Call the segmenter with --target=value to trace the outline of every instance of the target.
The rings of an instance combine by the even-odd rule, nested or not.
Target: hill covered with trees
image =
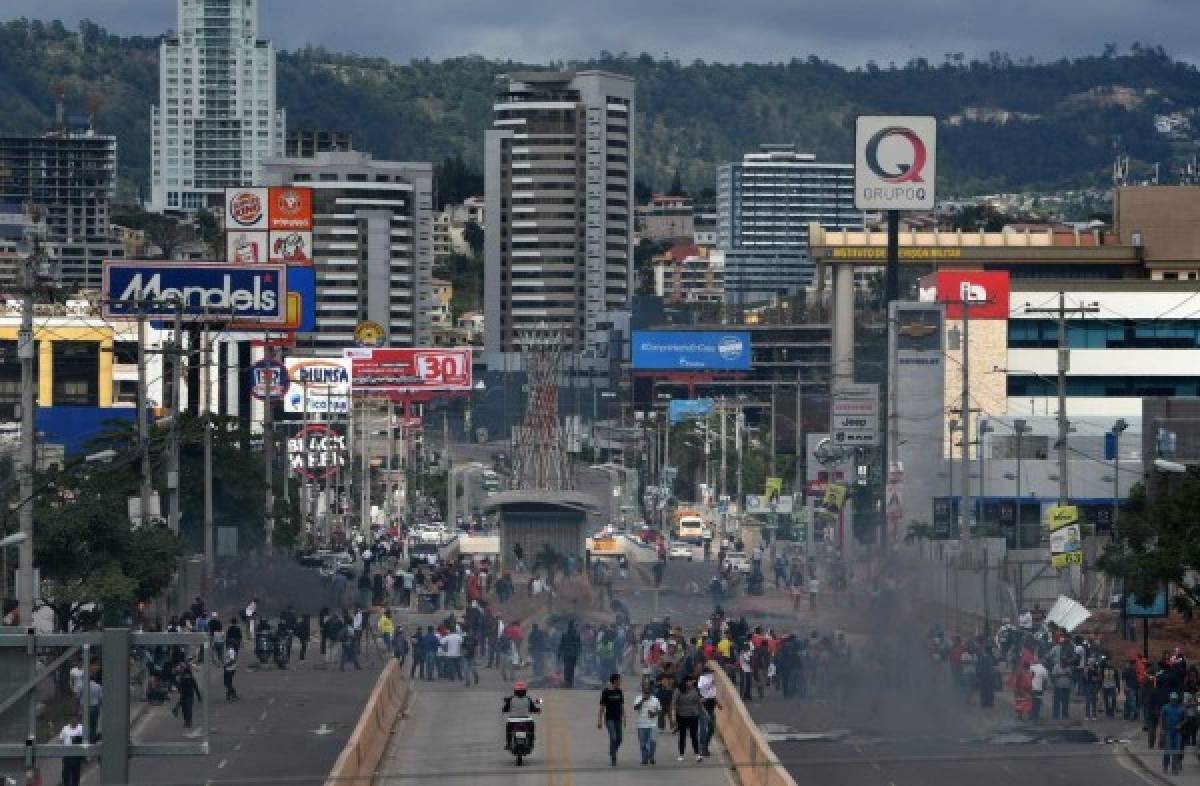
[[[1013,60],[1001,54],[972,62],[953,52],[937,65],[921,58],[902,65],[870,63],[852,70],[811,56],[773,64],[683,63],[640,55],[602,53],[588,61],[540,64],[545,67],[607,69],[637,78],[637,173],[644,186],[665,189],[678,172],[684,187],[697,192],[713,185],[715,167],[765,142],[792,142],[826,160],[850,160],[856,114],[934,114],[940,119],[939,181],[943,195],[1107,184],[1112,160],[1119,151],[1131,156],[1135,175],[1161,162],[1164,182],[1171,182],[1180,163],[1194,155],[1200,131],[1200,72],[1157,48],[1137,45],[1125,53],[1108,46],[1098,55],[1043,63]],[[482,168],[482,132],[488,125],[495,77],[507,71],[541,66],[466,56],[438,62],[427,60],[398,63],[311,48],[279,54],[278,94],[291,128],[329,128],[353,132],[356,147],[384,158],[439,161],[460,154],[470,170]],[[65,88],[70,114],[84,114],[88,95],[100,98],[99,127],[120,137],[120,166],[125,196],[135,196],[149,186],[149,108],[157,99],[157,38],[117,36],[86,22],[73,31],[56,22],[19,19],[0,25],[0,133],[35,133],[52,122],[55,86]]]

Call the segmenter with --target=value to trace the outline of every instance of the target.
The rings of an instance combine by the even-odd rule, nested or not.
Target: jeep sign
[[[220,263],[194,263],[120,260],[105,262],[102,287],[103,315],[107,318],[135,318],[140,313],[153,317],[171,317],[181,308],[184,321],[201,321],[280,322],[286,318],[287,294],[286,265],[278,264],[243,265]]]

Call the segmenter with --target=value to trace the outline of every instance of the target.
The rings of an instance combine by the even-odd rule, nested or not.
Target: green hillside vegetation
[[[1123,54],[1110,45],[1099,55],[1042,63],[1015,61],[999,53],[982,62],[951,54],[939,65],[919,58],[901,66],[869,64],[852,70],[812,57],[771,64],[682,63],[650,57],[603,53],[586,62],[552,63],[547,67],[598,68],[634,75],[638,83],[638,178],[649,187],[666,188],[677,170],[686,189],[699,191],[712,185],[715,167],[765,142],[793,142],[827,160],[850,160],[854,116],[861,113],[934,114],[941,119],[939,173],[942,195],[1100,185],[1108,183],[1111,162],[1118,149],[1132,156],[1135,174],[1160,161],[1168,183],[1178,159],[1195,154],[1195,134],[1172,139],[1154,131],[1154,115],[1180,112],[1190,116],[1200,104],[1200,75],[1194,66],[1175,61],[1159,48],[1137,45]],[[311,48],[279,54],[279,97],[291,127],[341,129],[354,133],[355,146],[382,158],[440,161],[460,154],[470,170],[482,168],[482,132],[489,124],[494,77],[507,71],[538,66],[467,56],[443,61],[417,60],[404,64]],[[33,133],[45,127],[53,116],[53,87],[65,87],[70,114],[83,115],[89,94],[101,98],[100,127],[121,137],[120,163],[125,195],[144,192],[148,183],[150,105],[157,100],[157,39],[115,36],[88,22],[73,32],[59,23],[20,19],[0,25],[0,133]]]

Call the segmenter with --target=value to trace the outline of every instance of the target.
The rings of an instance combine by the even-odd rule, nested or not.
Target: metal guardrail
[[[196,647],[204,656],[197,659],[201,670],[197,680],[206,695],[209,687],[209,639],[206,633],[141,633],[122,628],[94,632],[38,634],[31,630],[24,633],[0,633],[0,653],[10,663],[16,662],[11,650],[24,650],[27,666],[23,681],[0,696],[0,720],[25,700],[25,737],[19,740],[0,740],[0,759],[24,759],[27,771],[32,771],[36,761],[43,758],[79,757],[100,759],[102,783],[127,783],[130,757],[205,755],[209,753],[209,701],[202,701],[200,708],[200,739],[194,742],[132,743],[130,723],[130,661],[135,648],[170,647]],[[83,664],[90,664],[95,648],[100,649],[104,691],[99,720],[105,734],[95,743],[90,714],[86,709],[91,706],[91,680],[86,670],[79,699],[84,731],[83,744],[38,743],[35,691],[42,682],[53,677],[66,662],[81,654]],[[44,650],[64,647],[64,652],[39,666]],[[10,717],[6,727],[20,727],[20,722]]]

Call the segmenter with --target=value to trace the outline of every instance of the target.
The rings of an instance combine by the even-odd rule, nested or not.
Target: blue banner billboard
[[[286,264],[239,265],[224,263],[192,263],[122,260],[105,262],[102,290],[104,316],[110,318],[135,318],[139,312],[151,317],[172,317],[181,306],[184,321],[282,322],[287,316],[288,289]]]
[[[751,340],[749,331],[633,331],[632,346],[632,362],[634,370],[708,371],[746,371],[751,369]]]
[[[714,404],[713,398],[702,398],[700,399],[685,399],[671,400],[669,404],[669,419],[672,424],[678,423],[688,419],[704,417],[712,412]]]

